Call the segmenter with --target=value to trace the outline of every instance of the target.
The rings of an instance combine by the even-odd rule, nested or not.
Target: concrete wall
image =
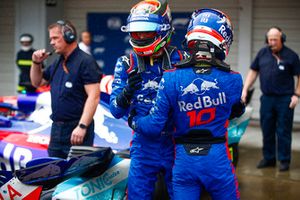
[[[16,90],[17,78],[15,72],[16,68],[15,61],[14,46],[15,36],[14,38],[15,30],[15,6],[14,1],[0,1],[0,58],[0,95],[13,95]]]

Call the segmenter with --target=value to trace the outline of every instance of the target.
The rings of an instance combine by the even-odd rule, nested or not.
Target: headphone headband
[[[62,32],[64,39],[68,44],[73,43],[76,39],[76,33],[73,27],[68,24],[68,22],[66,22],[63,20],[58,20],[56,23],[62,27]]]
[[[65,21],[61,20],[58,20],[56,23],[62,26],[65,26],[66,25]]]

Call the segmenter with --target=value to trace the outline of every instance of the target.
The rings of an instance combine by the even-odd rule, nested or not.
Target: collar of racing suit
[[[170,57],[176,48],[177,47],[169,46],[166,48],[164,48],[164,52],[161,58],[162,60],[162,69],[164,70],[168,70],[172,68],[172,65]],[[139,73],[140,72],[144,72],[146,70],[145,61],[145,57],[141,56],[137,56],[139,55],[135,54],[137,59],[137,64]]]

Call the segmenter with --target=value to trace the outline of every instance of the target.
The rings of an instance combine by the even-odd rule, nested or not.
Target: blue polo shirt
[[[300,63],[298,55],[293,51],[289,47],[284,46],[277,55],[280,61],[278,62],[276,58],[272,53],[271,49],[268,47],[263,48],[259,51],[250,67],[252,69],[259,72],[260,81],[260,85],[262,93],[266,95],[290,95],[294,94],[294,76],[300,74]]]
[[[61,121],[65,122],[79,120],[82,114],[87,95],[84,88],[84,85],[98,83],[101,81],[102,74],[94,58],[91,56],[85,53],[77,47],[70,55],[65,62],[63,55],[61,56],[45,70],[43,74],[43,78],[48,81],[50,80],[51,92],[51,99],[52,113],[51,118],[54,122]],[[64,61],[67,68],[68,73],[64,71],[63,66]]]

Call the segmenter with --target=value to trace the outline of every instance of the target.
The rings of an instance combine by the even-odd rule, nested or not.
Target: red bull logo
[[[226,102],[226,96],[224,92],[222,92],[218,93],[218,98],[213,98],[209,96],[198,97],[196,102],[192,103],[188,103],[184,101],[178,101],[180,112],[185,112],[197,109],[208,108],[215,106],[216,106],[227,103]]]
[[[186,87],[181,86],[182,96],[189,94],[193,94],[200,95],[204,94],[205,92],[210,90],[211,89],[219,89],[218,85],[217,87],[217,83],[218,83],[216,79],[213,81],[208,81],[201,78],[196,78],[198,79],[194,79],[192,83],[191,83]],[[199,84],[200,88],[199,90],[198,86]]]

